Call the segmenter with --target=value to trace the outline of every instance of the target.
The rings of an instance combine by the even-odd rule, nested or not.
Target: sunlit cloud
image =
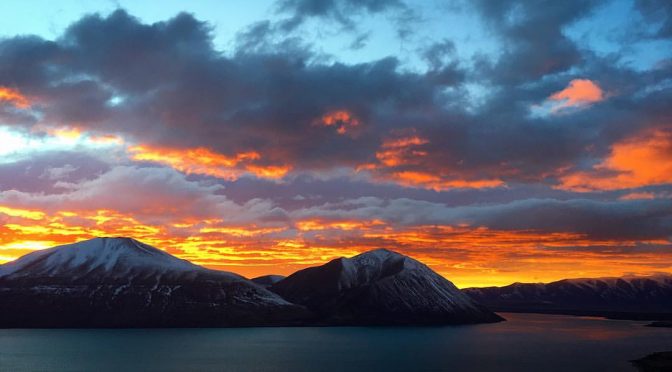
[[[350,111],[344,110],[335,110],[337,111],[332,111],[325,114],[320,118],[320,123],[325,126],[330,127],[336,128],[337,133],[342,135],[345,134],[354,128],[359,126],[360,122]]]
[[[486,207],[450,208],[442,204],[408,199],[388,200],[366,197],[293,209],[283,209],[270,200],[252,199],[244,203],[235,203],[220,195],[221,187],[188,180],[184,174],[170,168],[117,166],[95,179],[74,184],[68,192],[48,195],[10,191],[0,192],[0,257],[6,261],[37,250],[99,236],[132,236],[190,261],[213,268],[235,271],[250,277],[270,273],[285,274],[338,257],[381,247],[396,250],[422,260],[461,286],[507,284],[516,280],[555,280],[567,275],[578,276],[586,272],[602,275],[616,275],[627,272],[645,273],[660,262],[660,254],[651,253],[670,246],[670,240],[655,232],[648,235],[624,235],[581,232],[536,208],[536,218],[526,221],[519,217],[510,218],[500,227],[482,226],[495,212]],[[535,229],[524,225],[551,218],[561,231],[548,231],[543,221]],[[522,225],[507,225],[511,218]],[[502,214],[503,206],[495,207]]]
[[[401,185],[411,187],[421,187],[430,189],[436,191],[444,191],[453,189],[486,188],[493,188],[503,186],[504,182],[498,179],[477,179],[473,180],[459,179],[445,179],[437,175],[428,172],[408,171],[402,171],[398,172],[394,172],[390,174],[390,179],[395,182]]]
[[[10,216],[15,217],[20,217],[33,220],[40,220],[46,217],[43,212],[35,210],[29,210],[16,208],[12,208],[5,206],[0,206],[0,213]]]
[[[156,147],[143,145],[128,147],[131,159],[138,161],[148,161],[167,165],[175,169],[188,174],[198,174],[211,176],[227,180],[236,180],[244,174],[253,174],[260,178],[279,179],[283,177],[291,170],[291,166],[281,165],[263,165],[253,163],[261,159],[261,155],[256,151],[241,152],[231,156],[224,155],[205,148],[180,149]]]
[[[421,147],[430,142],[426,139],[415,135],[413,136],[389,139],[385,140],[382,145],[380,151],[376,152],[376,157],[380,162],[383,165],[387,167],[394,167],[403,165],[407,165],[415,163],[415,159],[426,156],[428,152]]]
[[[11,88],[0,86],[0,103],[5,102],[10,104],[20,109],[28,109],[31,105],[30,101],[27,97],[22,94],[17,90]]]
[[[558,106],[555,106],[555,110],[567,107],[579,107],[588,105],[602,101],[604,97],[602,89],[597,84],[590,80],[586,79],[576,79],[571,81],[566,88],[553,94],[549,98],[549,100],[557,102]]]
[[[38,153],[52,151],[62,151],[70,149],[95,149],[115,147],[119,148],[124,142],[122,138],[115,135],[91,135],[75,128],[65,127],[48,127],[36,128],[32,131],[28,132],[14,130],[8,127],[0,126],[0,157],[0,164],[5,163],[10,163],[18,159]]]
[[[69,142],[75,142],[82,137],[82,132],[80,129],[72,127],[58,127],[54,128],[46,128],[46,132],[51,135],[57,138],[62,139]]]
[[[123,138],[119,136],[115,135],[108,134],[106,135],[97,135],[89,136],[89,142],[99,145],[123,145],[125,142]]]
[[[672,131],[661,129],[655,129],[614,144],[610,152],[605,159],[588,171],[571,172],[561,177],[559,188],[579,192],[585,192],[607,190],[616,190],[672,183]]]
[[[635,200],[650,199],[654,199],[656,198],[656,194],[652,192],[632,192],[634,193],[629,193],[624,195],[619,198],[621,200]]]
[[[555,114],[572,109],[578,109],[585,108],[593,104],[603,101],[607,97],[599,85],[588,79],[575,79],[569,82],[567,87],[550,95],[542,104],[531,106],[531,113],[535,116],[544,116],[550,114]]]
[[[358,166],[358,170],[371,172],[375,180],[393,183],[406,187],[413,187],[429,189],[440,192],[453,189],[486,188],[493,188],[505,185],[504,181],[497,178],[484,179],[471,176],[461,176],[459,170],[452,169],[440,163],[439,168],[431,156],[430,149],[426,146],[431,142],[426,138],[414,134],[407,136],[398,136],[385,139],[382,144],[380,150],[376,152],[377,163],[369,163]]]

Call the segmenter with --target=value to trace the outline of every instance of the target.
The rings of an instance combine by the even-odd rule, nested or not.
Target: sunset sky
[[[338,257],[383,246],[419,259],[461,287],[509,284],[516,281],[548,281],[572,277],[589,277],[672,272],[672,3],[668,0],[549,1],[325,0],[223,1],[63,1],[0,1],[0,231],[0,264],[32,251],[99,236],[130,236],[202,265],[246,275],[285,274]]]

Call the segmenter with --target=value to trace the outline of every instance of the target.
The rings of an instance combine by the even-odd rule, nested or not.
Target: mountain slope
[[[516,283],[503,287],[472,288],[463,291],[476,300],[496,310],[503,311],[516,311],[600,315],[617,318],[639,318],[643,319],[672,318],[672,275],[657,275],[659,276],[586,279],[567,279],[546,284],[536,283]]]
[[[9,263],[0,266],[0,279],[15,281],[40,281],[44,280],[77,283],[93,282],[98,283],[102,281],[106,283],[136,281],[155,281],[158,277],[162,279],[196,275],[205,272],[203,268],[173,256],[163,251],[130,238],[95,238],[90,240],[34,252]],[[218,272],[233,279],[242,277],[231,273]]]
[[[286,278],[284,277],[286,276],[278,275],[265,275],[263,276],[262,276],[251,279],[251,281],[257,284],[265,287],[269,287]]]
[[[210,270],[177,258],[165,252],[129,238],[98,238],[32,253],[12,262],[0,266],[0,327],[135,327],[204,326],[291,325],[311,316],[303,307],[289,303],[277,295],[235,274]]]
[[[500,317],[477,304],[467,296],[459,291],[452,283],[434,272],[422,263],[397,253],[382,249],[364,253],[351,258],[340,258],[318,267],[313,267],[299,271],[271,286],[271,290],[279,294],[289,301],[304,305],[317,313],[329,324],[452,324],[502,321]]]

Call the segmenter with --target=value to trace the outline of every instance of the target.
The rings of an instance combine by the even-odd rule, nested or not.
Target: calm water
[[[642,327],[642,322],[621,321],[548,315],[518,314],[502,314],[510,321],[496,324],[454,327],[379,328],[274,328],[221,329],[112,330],[0,330],[0,371],[318,371],[613,371],[633,371],[627,361],[655,351],[672,350],[672,329]]]

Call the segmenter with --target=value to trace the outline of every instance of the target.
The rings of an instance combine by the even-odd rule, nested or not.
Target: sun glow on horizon
[[[657,254],[642,254],[635,257],[617,251],[607,254],[590,253],[590,249],[615,246],[665,245],[670,241],[649,240],[617,241],[588,239],[582,234],[495,230],[468,226],[436,226],[394,227],[382,220],[362,221],[331,221],[315,219],[298,220],[294,224],[270,226],[232,226],[221,220],[203,220],[191,224],[175,222],[173,228],[162,224],[144,223],[134,217],[110,210],[42,212],[1,205],[0,216],[5,222],[0,229],[0,255],[4,263],[33,251],[100,236],[130,236],[162,249],[179,257],[210,268],[236,272],[247,277],[274,274],[286,275],[303,268],[322,264],[337,257],[350,256],[369,250],[383,247],[407,254],[430,266],[460,287],[504,285],[517,281],[552,281],[567,277],[598,276],[618,276],[629,273],[644,275],[650,272],[649,264],[659,261]],[[605,262],[619,263],[614,267],[604,266]],[[556,256],[556,251],[564,251],[561,256]]]

